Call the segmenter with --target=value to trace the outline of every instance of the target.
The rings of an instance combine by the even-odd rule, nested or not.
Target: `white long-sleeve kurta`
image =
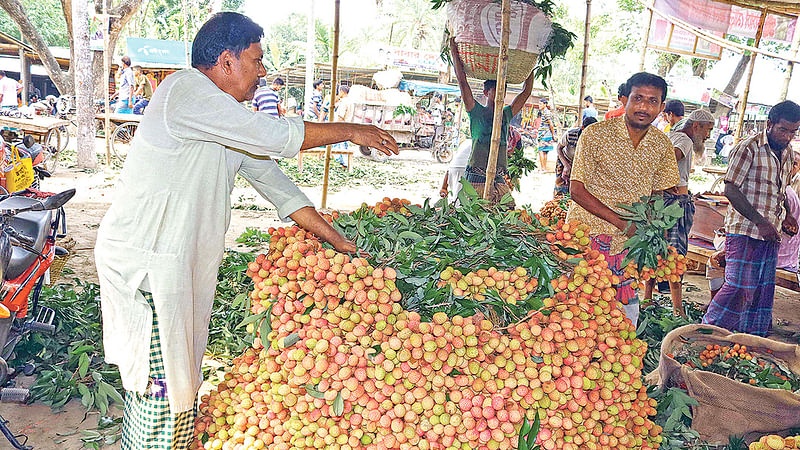
[[[275,205],[282,220],[300,208],[313,205],[269,157],[291,157],[297,154],[305,135],[302,119],[277,118],[248,110],[196,69],[186,69],[168,76],[156,90],[138,129],[117,184],[115,197],[99,228],[95,256],[101,292],[106,361],[119,366],[124,389],[144,393],[148,383],[152,314],[149,305],[135,297],[136,290],[144,285],[152,294],[158,319],[168,395],[172,414],[193,408],[197,390],[202,382],[201,363],[207,344],[208,328],[218,269],[224,250],[224,236],[230,221],[230,196],[237,172],[247,179],[257,191]]]

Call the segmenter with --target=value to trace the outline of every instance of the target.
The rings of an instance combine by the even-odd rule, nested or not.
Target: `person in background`
[[[279,118],[285,115],[285,111],[282,107],[280,97],[280,92],[285,86],[284,80],[280,77],[276,77],[269,87],[265,86],[259,87],[254,94],[253,102],[253,106],[256,111],[264,112],[274,117]]]
[[[725,267],[725,235],[724,230],[720,229],[715,232],[715,237],[713,242],[715,251],[709,258],[706,264],[706,280],[708,278],[711,301],[724,283]],[[707,310],[708,305],[705,305],[700,309]]]
[[[144,74],[141,66],[137,65],[132,67],[135,78],[135,98],[137,99],[133,107],[133,114],[144,114],[144,111],[148,104],[152,96],[152,86],[146,75]]]
[[[593,98],[588,95],[583,99],[584,104],[584,108],[581,115],[581,124],[587,117],[597,118],[598,113],[593,103]]]
[[[733,149],[725,179],[725,194],[730,203],[725,224],[726,234],[726,267],[724,284],[715,296],[703,318],[703,322],[735,331],[764,336],[769,333],[772,323],[772,312],[777,262],[781,229],[785,229],[789,234],[797,232],[797,220],[786,212],[790,209],[786,199],[786,190],[794,164],[793,152],[789,146],[800,125],[800,105],[786,100],[776,105],[770,110],[765,131],[755,136],[743,140]]]
[[[604,120],[609,120],[617,117],[621,117],[625,115],[625,106],[622,100],[625,97],[627,97],[627,83],[621,83],[618,88],[618,94],[617,98],[619,105],[614,109],[607,111],[604,116]]]
[[[732,136],[732,130],[726,129],[721,131],[716,141],[715,146],[715,154],[720,156],[720,153],[725,144],[725,140],[728,136]]]
[[[135,81],[133,72],[131,68],[131,60],[127,55],[122,57],[119,75],[119,81],[117,85],[117,94],[116,113],[132,113],[133,102],[134,98]]]
[[[475,101],[468,82],[463,62],[460,57],[455,39],[450,38],[450,47],[453,60],[453,66],[462,96],[464,107],[469,117],[472,142],[472,150],[465,176],[478,193],[482,194],[486,183],[492,183],[489,189],[489,200],[493,203],[499,203],[506,193],[511,193],[505,178],[508,174],[507,151],[507,141],[508,131],[511,119],[522,110],[532,90],[534,76],[532,72],[524,83],[522,92],[517,95],[509,106],[505,106],[502,111],[502,120],[500,134],[500,144],[497,156],[497,171],[494,180],[486,180],[486,171],[488,163],[493,123],[497,82],[493,80],[488,80],[483,83],[483,92],[487,100],[486,106]],[[513,209],[513,203],[504,205]]]
[[[544,98],[541,98],[539,104],[541,122],[537,131],[539,168],[542,172],[546,171],[547,157],[549,151],[553,150],[555,139],[555,126],[553,114],[550,110],[548,100]]]
[[[348,100],[349,86],[345,85],[339,85],[337,88],[337,97],[333,116],[335,122],[352,122],[353,118],[353,104]],[[347,151],[349,146],[349,141],[345,141],[333,145],[333,149],[337,151]],[[349,168],[344,154],[336,154],[333,158],[344,167]]]
[[[662,111],[667,93],[667,82],[659,76],[643,72],[630,77],[625,88],[628,95],[622,100],[626,107],[624,117],[607,120],[587,127],[578,139],[570,181],[571,206],[567,214],[567,222],[575,221],[588,225],[590,230],[591,248],[603,254],[613,273],[621,279],[616,286],[616,296],[626,315],[635,325],[638,321],[639,303],[632,285],[633,281],[625,276],[622,262],[625,257],[624,242],[635,233],[635,226],[622,218],[618,205],[638,202],[642,196],[654,195],[679,185],[680,178],[673,145],[668,138],[651,124]]]
[[[557,159],[555,173],[556,171],[556,180],[554,194],[556,196],[562,196],[569,193],[569,189],[570,175],[576,147],[579,138],[584,129],[590,125],[597,122],[596,117],[586,117],[579,128],[573,128],[564,133],[560,139],[556,148]]]
[[[312,92],[310,104],[306,106],[305,111],[307,120],[320,121],[322,112],[323,98],[324,84],[323,80],[319,79],[313,82],[313,92]]]
[[[99,227],[94,252],[100,287],[105,358],[108,363],[117,365],[125,392],[121,442],[121,450],[192,449],[198,390],[203,380],[201,366],[207,344],[218,269],[224,253],[226,230],[230,223],[231,194],[237,174],[242,176],[265,198],[274,204],[282,221],[290,219],[340,252],[358,252],[357,247],[324,221],[307,197],[279,169],[275,159],[295,157],[299,151],[347,140],[397,155],[397,144],[388,132],[370,125],[305,122],[300,118],[274,118],[247,108],[242,103],[253,98],[260,77],[266,76],[262,50],[263,29],[246,16],[232,12],[215,13],[197,32],[192,45],[192,67],[168,75],[155,91],[147,114],[143,116],[116,186],[117,193]]]
[[[674,148],[674,154],[677,162],[680,180],[677,186],[663,192],[666,207],[677,202],[683,210],[683,215],[667,233],[667,241],[677,250],[678,254],[685,256],[688,250],[688,235],[692,226],[695,207],[691,194],[688,189],[688,182],[692,167],[692,155],[696,148],[703,148],[705,142],[709,137],[715,121],[711,113],[705,110],[699,109],[692,112],[687,119],[677,124],[673,130],[666,134]],[[668,283],[672,301],[674,315],[686,317],[682,302],[682,281]],[[651,279],[645,285],[644,299],[648,300],[652,298],[655,280]]]
[[[434,122],[434,142],[436,142],[442,134],[444,129],[443,124],[443,120],[445,108],[442,102],[442,96],[438,93],[434,93],[431,104],[429,108],[431,116]]]
[[[798,272],[798,260],[800,257],[800,233],[790,233],[784,228],[781,235],[781,241],[778,253],[777,262],[777,268],[796,273]],[[795,221],[800,222],[800,200],[792,182],[797,177],[800,172],[800,154],[794,150],[794,159],[789,184],[786,188],[786,196],[787,214],[793,217]]]
[[[447,197],[449,203],[455,202],[462,187],[461,180],[464,176],[472,150],[472,139],[464,139],[459,145],[449,166],[444,178],[443,184],[440,190],[440,195],[442,198]]]
[[[657,127],[667,134],[672,128],[676,124],[683,119],[685,112],[684,104],[678,100],[670,100],[666,102],[664,111],[661,116],[661,119]]]
[[[17,95],[22,91],[22,86],[20,83],[6,75],[5,71],[0,70],[0,109],[18,109]]]
[[[41,99],[41,91],[34,85],[32,81],[28,84],[28,97],[27,101],[29,105],[38,101]]]

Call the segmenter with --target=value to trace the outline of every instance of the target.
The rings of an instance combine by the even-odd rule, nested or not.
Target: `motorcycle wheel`
[[[363,146],[359,146],[359,150],[362,155],[365,156],[371,156],[371,150],[369,147],[365,146],[361,145]]]
[[[438,162],[443,163],[449,163],[453,158],[453,152],[451,148],[447,146],[441,146],[435,151],[435,156]]]

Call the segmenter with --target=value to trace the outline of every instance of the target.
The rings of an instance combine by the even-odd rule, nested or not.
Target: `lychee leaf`
[[[343,415],[344,405],[343,401],[344,402],[342,397],[341,392],[339,392],[336,397],[333,403],[333,415],[337,417]]]
[[[318,399],[324,399],[324,393],[320,392],[317,388],[316,385],[306,384],[305,387],[307,393],[311,396]]]

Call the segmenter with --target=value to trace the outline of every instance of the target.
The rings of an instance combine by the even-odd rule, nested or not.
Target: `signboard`
[[[738,102],[738,98],[732,95],[723,92],[715,88],[713,88],[711,92],[711,98],[723,105],[729,108],[733,109]]]
[[[108,22],[104,20],[102,16],[100,15],[93,14],[90,19],[90,50],[95,51],[104,51],[104,32],[107,32],[108,28]]]
[[[748,9],[710,0],[655,0],[654,8],[663,13],[681,20],[704,30],[725,34],[732,34],[750,39],[755,37],[760,19],[760,11]],[[782,42],[791,42],[795,30],[797,19],[783,16],[768,14],[764,26],[762,38]]]
[[[711,98],[711,90],[705,84],[703,80],[696,77],[670,77],[668,80],[668,98],[697,105],[708,106]]]
[[[381,47],[378,51],[380,61],[388,66],[392,66],[405,69],[435,72],[446,72],[448,68],[441,58],[439,53],[430,51],[390,47]]]
[[[699,58],[720,60],[722,49],[719,45],[714,44],[696,36],[693,34],[676,26],[670,22],[660,17],[654,17],[650,30],[647,46],[653,49]]]
[[[183,41],[178,41],[138,38],[130,37],[126,39],[127,45],[127,54],[131,59],[133,64],[149,66],[168,67],[187,67],[187,58],[185,44]]]

